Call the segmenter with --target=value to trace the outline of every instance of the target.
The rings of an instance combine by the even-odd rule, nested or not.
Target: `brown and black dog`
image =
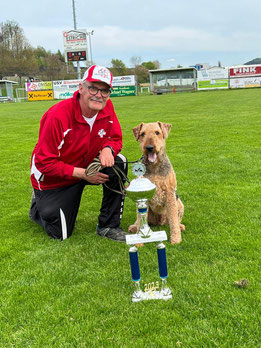
[[[141,149],[143,153],[143,162],[146,167],[146,173],[144,176],[156,185],[156,191],[152,199],[148,201],[148,223],[151,225],[164,225],[169,224],[170,228],[170,240],[171,244],[177,244],[181,242],[181,231],[185,231],[185,226],[181,222],[184,212],[184,206],[180,199],[176,194],[177,186],[176,176],[165,150],[165,142],[171,128],[171,124],[159,122],[153,123],[142,123],[136,127],[133,128],[133,132],[136,139],[140,144]],[[134,225],[129,226],[129,232],[136,233],[139,231],[140,222],[138,217]]]

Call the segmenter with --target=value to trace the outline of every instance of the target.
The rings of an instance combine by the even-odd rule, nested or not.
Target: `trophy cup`
[[[146,173],[145,165],[141,163],[134,163],[132,170],[133,174],[138,177],[131,181],[129,186],[126,189],[127,196],[137,204],[137,210],[140,217],[140,228],[137,234],[126,235],[126,244],[131,246],[129,250],[129,254],[132,278],[134,282],[135,288],[132,297],[132,301],[136,302],[153,299],[162,299],[167,300],[172,298],[171,290],[167,287],[167,278],[168,276],[166,254],[166,248],[162,241],[167,240],[167,235],[165,231],[152,231],[147,222],[147,211],[148,213],[147,201],[152,198],[156,190],[156,186],[148,179],[142,176]],[[159,242],[157,246],[157,251],[159,272],[159,276],[161,279],[161,285],[160,290],[158,281],[145,284],[144,291],[141,289],[140,280],[140,272],[138,256],[138,250],[134,244],[149,243],[151,242]]]

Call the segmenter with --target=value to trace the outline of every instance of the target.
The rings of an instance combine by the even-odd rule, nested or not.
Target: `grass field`
[[[37,140],[40,117],[54,102],[37,102],[0,105],[1,186],[0,197],[1,210],[0,259],[0,348],[19,347],[183,347],[261,347],[260,264],[261,201],[260,197],[261,139],[261,89],[217,91],[168,95],[113,98],[113,102],[122,126],[124,141],[123,153],[132,161],[140,157],[140,150],[132,134],[131,128],[142,122],[161,121],[171,123],[172,127],[167,143],[167,151],[176,172],[178,183],[178,193],[185,205],[183,242],[175,247],[166,242],[169,274],[168,283],[174,298],[169,301],[151,301],[134,304],[130,301],[133,290],[130,271],[127,245],[99,238],[95,232],[97,217],[100,206],[101,188],[88,187],[84,192],[76,226],[72,237],[63,242],[49,239],[38,226],[29,221],[28,214],[31,192],[29,176],[30,154]],[[142,284],[158,280],[157,259],[155,245],[148,245],[139,250]],[[135,220],[135,205],[126,198],[122,225],[125,229]],[[237,288],[233,282],[245,278],[250,282],[246,288]],[[165,229],[169,235],[169,229],[166,225]]]

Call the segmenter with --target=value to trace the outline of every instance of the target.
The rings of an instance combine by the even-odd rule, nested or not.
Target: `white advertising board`
[[[69,90],[72,89],[77,88],[78,90],[79,84],[82,80],[77,79],[75,80],[65,80],[53,81],[53,89],[57,90],[60,89],[64,89],[64,88]]]
[[[25,87],[27,92],[35,91],[46,90],[51,90],[52,88],[52,81],[42,81],[38,82],[29,82],[25,83]]]
[[[113,77],[112,85],[115,86],[135,86],[136,84],[135,75],[128,75],[124,76],[117,76]]]
[[[214,68],[206,69],[202,69],[197,72],[197,89],[200,90],[221,89],[227,89],[229,84],[228,82],[228,78],[229,72],[228,68],[216,67],[212,67]]]
[[[87,33],[86,29],[79,29],[75,30],[63,31],[63,36],[64,50],[67,52],[72,52],[82,50],[87,50]]]
[[[261,76],[257,76],[255,77],[251,77],[231,78],[230,81],[230,88],[244,88],[257,87],[261,87]]]
[[[78,90],[79,88],[79,82],[81,82],[81,80],[62,80],[58,81],[53,81],[53,89],[54,99],[67,99],[72,97],[74,92]]]
[[[52,86],[53,84],[53,93],[54,99],[67,99],[72,97],[74,92],[78,90],[79,88],[79,83],[83,80],[63,80],[53,81]],[[112,96],[121,95],[125,95],[124,92],[128,95],[134,95],[136,94],[136,90],[135,88],[136,84],[135,75],[130,75],[126,76],[117,76],[113,78],[112,84],[114,88],[114,91],[112,91]],[[121,88],[121,90],[118,89]]]
[[[205,69],[199,70],[197,73],[197,75],[198,81],[211,80],[228,79],[228,68],[220,68],[216,67],[218,68]]]

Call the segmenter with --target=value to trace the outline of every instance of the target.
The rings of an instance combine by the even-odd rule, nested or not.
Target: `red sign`
[[[261,65],[248,65],[250,66],[245,65],[247,66],[242,66],[230,68],[229,71],[230,77],[239,77],[252,76],[261,75]]]

